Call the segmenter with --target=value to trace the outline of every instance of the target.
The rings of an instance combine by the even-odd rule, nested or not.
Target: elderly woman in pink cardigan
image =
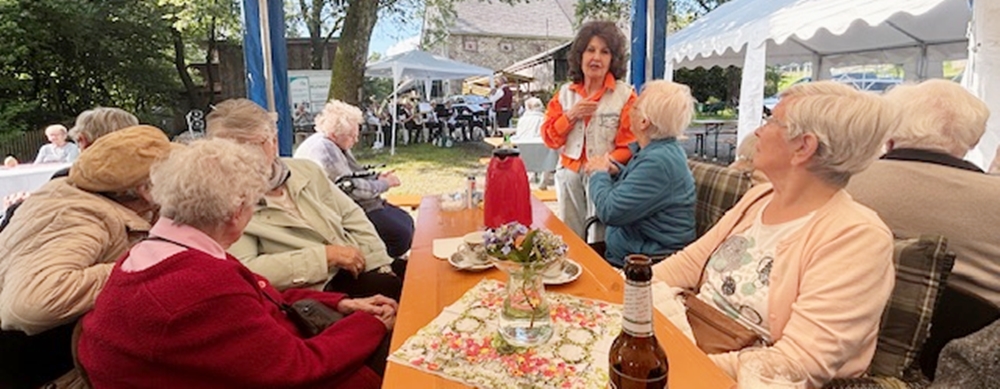
[[[881,314],[894,285],[892,234],[875,213],[854,201],[843,189],[852,175],[865,169],[877,156],[899,112],[880,97],[831,82],[819,82],[794,86],[785,92],[772,117],[755,132],[758,142],[753,163],[772,183],[755,186],[705,236],[654,267],[654,276],[670,285],[695,290],[698,297],[762,336],[771,348],[800,363],[808,374],[810,387],[819,387],[834,378],[862,375],[873,357]],[[710,355],[714,362],[736,378],[736,352]]]

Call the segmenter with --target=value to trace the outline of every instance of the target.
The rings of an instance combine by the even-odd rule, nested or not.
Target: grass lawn
[[[492,147],[484,142],[464,142],[455,144],[454,148],[444,148],[425,143],[403,146],[397,145],[395,155],[390,155],[388,147],[375,152],[369,148],[362,148],[361,144],[355,147],[354,154],[361,164],[386,164],[380,171],[394,170],[401,181],[401,186],[390,190],[390,194],[411,194],[428,195],[464,191],[467,176],[474,175],[479,178],[479,182],[483,182],[486,166],[481,164],[478,159],[491,156]]]

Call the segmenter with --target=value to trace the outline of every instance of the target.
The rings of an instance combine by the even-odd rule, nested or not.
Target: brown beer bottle
[[[667,356],[657,340],[653,331],[653,311],[651,294],[652,260],[645,255],[628,255],[624,269],[626,280],[622,326],[622,331],[614,341],[609,353],[610,389],[658,389],[667,388],[669,367]]]

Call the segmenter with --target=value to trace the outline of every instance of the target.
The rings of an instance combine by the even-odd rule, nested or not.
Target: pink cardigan
[[[779,244],[769,282],[769,326],[774,348],[802,364],[810,376],[810,386],[819,387],[833,378],[858,376],[865,372],[874,354],[881,315],[894,285],[893,244],[891,232],[873,211],[855,202],[845,191],[841,190],[822,207],[804,227]],[[758,210],[774,195],[771,184],[762,184],[753,188],[705,235],[684,249],[654,267],[654,276],[672,286],[684,288],[696,288],[704,264],[716,248],[731,234],[741,232],[750,227]],[[716,363],[734,377],[737,365],[736,352],[710,356]]]

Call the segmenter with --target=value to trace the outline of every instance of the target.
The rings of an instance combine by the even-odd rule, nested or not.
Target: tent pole
[[[273,80],[273,70],[271,60],[272,57],[271,50],[270,29],[267,0],[258,0],[260,12],[259,12],[261,39],[264,61],[263,60],[266,97],[267,101],[267,110],[270,112],[276,112],[275,98]]]

